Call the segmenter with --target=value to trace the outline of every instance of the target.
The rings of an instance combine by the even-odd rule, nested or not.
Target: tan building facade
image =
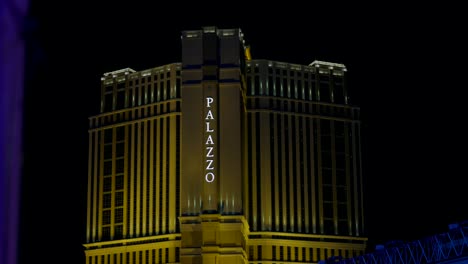
[[[101,82],[101,113],[90,118],[89,140],[88,207],[85,251],[87,264],[139,263],[314,263],[332,256],[350,257],[364,253],[367,239],[364,235],[359,108],[350,105],[346,87],[346,68],[343,64],[315,61],[308,66],[265,60],[251,60],[247,55],[241,29],[222,29],[207,27],[200,30],[182,32],[182,63],[175,63],[137,72],[129,68],[103,74]]]

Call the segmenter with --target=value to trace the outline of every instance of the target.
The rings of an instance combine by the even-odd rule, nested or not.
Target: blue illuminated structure
[[[0,0],[0,122],[0,263],[5,264],[17,264],[17,251],[18,233],[20,188],[22,153],[22,115],[24,63],[25,53],[24,28],[24,19],[26,16],[28,5],[28,0]]]
[[[347,259],[342,259],[335,257],[330,258],[319,263],[360,264],[413,264],[436,263],[468,263],[468,221],[465,222],[449,225],[449,231],[444,233],[439,234],[410,242],[404,243],[400,241],[391,241],[384,245],[377,245],[375,251],[371,253]]]

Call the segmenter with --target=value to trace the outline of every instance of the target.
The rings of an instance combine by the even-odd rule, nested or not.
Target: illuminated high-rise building
[[[211,263],[314,263],[332,256],[352,257],[364,253],[367,239],[364,235],[359,108],[349,104],[346,82],[346,67],[342,64],[319,61],[304,65],[266,60],[252,60],[240,29],[222,29],[207,27],[198,30],[182,32],[182,62],[139,71],[128,68],[106,73],[101,77],[101,113],[90,118],[86,241],[85,245],[86,264]]]

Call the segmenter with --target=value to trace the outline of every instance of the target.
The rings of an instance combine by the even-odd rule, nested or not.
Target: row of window
[[[329,79],[331,74],[335,78],[339,78],[344,75],[343,70],[333,71],[329,69],[320,68],[317,72],[317,68],[312,68],[308,70],[302,70],[301,67],[288,69],[275,67],[271,65],[259,64],[247,64],[245,72],[249,74],[253,73],[257,74],[262,73],[267,73],[270,75],[281,76],[286,77],[288,76],[293,77],[295,76],[299,78],[304,77],[304,79],[312,78],[316,78],[317,75],[322,79]],[[320,75],[316,74],[320,72]]]
[[[312,262],[316,263],[321,260],[325,260],[334,257],[340,256],[343,258],[351,258],[358,255],[363,254],[359,250],[347,249],[318,248],[295,247],[291,246],[266,246],[258,245],[256,246],[249,246],[248,253],[249,257],[249,261],[262,260],[285,261]],[[271,255],[268,256],[263,252],[265,247],[271,247]]]
[[[272,255],[267,257],[263,251],[263,246],[260,245],[256,246],[249,246],[248,252],[249,261],[262,260],[285,261],[317,262],[320,260],[325,260],[334,257],[350,258],[363,254],[360,250],[346,249],[320,248],[292,247],[293,246],[271,246]],[[138,263],[142,264],[165,263],[180,262],[180,248],[176,247],[174,250],[167,248],[154,249],[141,251],[116,253],[112,254],[97,256],[89,256],[87,259],[87,264],[106,264],[129,263],[134,264]]]
[[[112,90],[104,93],[102,112],[107,112],[119,110],[131,107],[136,107],[157,102],[178,98],[180,98],[181,87],[180,78],[177,78],[175,84],[169,80],[163,82],[159,82],[154,85],[150,85],[138,87],[129,87],[126,89],[120,89],[115,92]]]
[[[289,100],[279,99],[275,99],[271,97],[247,97],[247,110],[262,110],[284,112],[289,112],[301,114],[316,115],[331,117],[353,119],[359,116],[359,109],[357,108],[342,107],[338,105],[318,104],[313,102],[303,101]]]
[[[90,119],[90,128],[94,128],[111,125],[119,124],[123,122],[134,121],[138,119],[150,117],[156,117],[160,115],[171,113],[177,113],[181,111],[181,103],[179,99],[147,105],[136,108],[130,108],[125,110],[103,115],[102,116],[94,117]],[[112,140],[112,135],[104,137],[107,139]],[[120,140],[118,136],[117,141]]]
[[[175,250],[167,248],[163,248],[140,251],[128,252],[117,253],[105,255],[95,256],[89,256],[87,259],[86,264],[125,264],[123,263],[132,264],[146,264],[169,263],[176,263],[180,262],[180,248],[176,246]]]
[[[265,95],[313,101],[330,102],[339,104],[343,104],[347,103],[346,92],[342,80],[336,80],[336,82],[307,80],[282,78],[278,77],[274,78],[270,77],[261,80],[260,76],[247,76],[247,95]],[[116,90],[104,88],[103,107],[102,112],[108,112],[152,103],[181,97],[181,79],[177,78],[175,84],[168,80],[161,82],[157,82],[152,85],[137,87],[128,87],[124,89],[118,89]]]
[[[117,82],[115,86],[113,82],[104,82],[105,86],[104,90],[105,92],[112,91],[115,87],[118,91],[120,89],[124,89],[126,85],[130,86],[137,85],[154,82],[163,81],[171,78],[171,71],[166,71],[165,73],[163,72],[158,73],[160,74],[155,74],[146,76],[142,76],[139,78],[132,79],[128,80],[128,83],[125,82],[125,79]],[[179,77],[180,75],[180,70],[176,70],[176,76]]]
[[[345,104],[347,101],[345,97],[346,95],[346,91],[344,86],[342,80],[334,82],[325,81],[296,79],[276,77],[261,78],[261,76],[256,75],[247,77],[247,95],[261,95],[276,96],[286,98],[291,98],[312,101],[330,102],[340,104]]]

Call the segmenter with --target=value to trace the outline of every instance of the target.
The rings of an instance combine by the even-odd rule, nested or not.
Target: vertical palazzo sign
[[[201,181],[203,181],[202,200],[202,211],[205,213],[212,213],[217,211],[219,207],[219,156],[219,123],[218,84],[214,82],[206,82],[203,86],[203,94],[202,101],[203,113],[202,120],[203,134],[202,144],[203,148],[203,156],[202,175],[200,175]]]
[[[208,96],[204,99],[206,100],[205,105],[205,114],[206,112],[205,121],[205,149],[206,147],[205,158],[206,163],[205,170],[205,181],[209,183],[213,182],[216,178],[215,171],[215,164],[214,160],[215,156],[215,141],[214,143],[215,135],[215,130],[214,126],[215,120],[213,112],[213,106],[215,103],[213,97]]]

